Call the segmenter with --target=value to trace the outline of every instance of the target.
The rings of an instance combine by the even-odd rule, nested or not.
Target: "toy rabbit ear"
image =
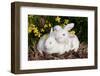
[[[69,31],[70,30],[74,27],[74,23],[69,23],[71,24],[67,24],[64,28],[64,29]]]

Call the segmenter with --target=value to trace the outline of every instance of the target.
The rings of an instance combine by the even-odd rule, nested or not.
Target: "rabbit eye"
[[[65,34],[61,34],[64,36],[65,36]]]

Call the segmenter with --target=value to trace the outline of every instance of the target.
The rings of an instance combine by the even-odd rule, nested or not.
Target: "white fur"
[[[60,44],[64,45],[64,50],[62,51],[67,52],[70,50],[70,41],[68,33],[69,35],[69,33],[63,29],[62,29],[58,31],[54,31],[56,42],[57,40],[58,44]]]
[[[45,47],[44,46],[46,39],[46,35],[43,35],[40,39],[37,45],[38,52],[39,51],[42,55],[42,51],[44,51]]]
[[[47,35],[43,35],[40,39],[37,45],[37,48],[41,54],[43,51],[48,53],[49,54],[56,53],[63,54],[65,52],[69,52],[67,51],[73,50],[77,51],[79,47],[79,43],[80,43],[77,36],[76,35],[72,36],[70,35],[68,31],[72,29],[74,27],[74,23],[71,23],[66,25],[64,26],[66,27],[62,28],[58,25],[54,27],[54,32],[52,28],[51,29],[50,33]]]
[[[55,53],[63,54],[64,52],[64,45],[62,44],[58,44],[58,43],[55,39],[54,37],[50,37],[46,40],[45,45],[45,52],[46,52],[50,54]],[[51,44],[50,45],[50,43],[51,43]]]
[[[74,27],[74,23],[70,23],[70,24],[65,25],[64,30],[68,31],[72,29]]]
[[[54,28],[55,31],[58,31],[62,29],[59,25],[56,25]]]
[[[80,42],[79,41],[78,37],[75,35],[74,36],[70,36],[71,49],[72,50],[74,50],[76,52],[78,50]]]
[[[65,43],[66,45],[65,45],[65,51],[67,51],[68,52],[69,50],[74,50],[77,51],[79,47],[79,44],[80,43],[77,36],[75,34],[74,36],[71,36],[68,31],[71,30],[74,27],[74,23],[70,23],[70,24],[65,25],[65,27],[63,29],[60,28],[59,30],[56,30],[54,29],[55,32],[55,37],[57,42],[59,42],[59,43]],[[56,27],[58,27],[58,26],[55,26],[54,28]],[[62,35],[65,34],[65,36]],[[60,26],[59,26],[60,27]]]
[[[48,33],[48,37],[47,40],[45,35],[42,37],[40,39],[38,43],[37,48],[41,54],[43,51],[48,53],[49,54],[56,53],[63,54],[65,52],[65,48],[66,44],[64,43],[59,43],[55,40],[55,36],[53,35],[55,35],[52,29],[52,27],[49,35]]]

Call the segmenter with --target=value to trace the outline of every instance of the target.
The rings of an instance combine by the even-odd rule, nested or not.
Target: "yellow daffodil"
[[[42,32],[46,31],[42,28],[41,31]]]
[[[48,23],[48,20],[46,20],[46,23]]]
[[[49,27],[51,27],[51,24],[49,22]]]
[[[55,19],[55,21],[60,22],[61,19],[58,15]]]
[[[31,31],[35,29],[35,25],[34,24],[30,24],[28,28],[28,32],[30,33]]]
[[[32,27],[28,27],[28,32],[30,33],[32,31]]]
[[[33,28],[33,32],[36,33],[38,33],[38,29],[37,28]]]
[[[64,24],[68,24],[69,20],[67,19],[65,19],[64,22]]]
[[[38,34],[36,33],[33,35],[38,36]]]
[[[38,36],[39,38],[41,35],[41,33],[39,33]]]
[[[40,37],[42,35],[40,34],[42,33],[38,32],[34,34],[36,37]]]
[[[47,23],[46,25],[45,23],[44,28],[48,27]]]
[[[34,28],[36,26],[34,24],[30,24],[29,26]]]
[[[70,31],[69,34],[73,36],[75,35],[75,31]]]

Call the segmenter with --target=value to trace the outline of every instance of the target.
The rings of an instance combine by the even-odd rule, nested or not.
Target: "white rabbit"
[[[68,52],[69,50],[71,50],[71,41],[70,41],[69,32],[68,31],[71,30],[74,27],[73,23],[71,23],[65,26],[64,28],[62,28],[60,26],[57,25],[57,26],[54,27],[55,38],[58,43],[62,43],[62,44],[65,44],[65,50],[64,51]],[[58,30],[57,28],[59,28]],[[56,29],[57,29],[57,30]]]
[[[74,24],[72,23],[68,24],[63,28],[65,29],[62,28],[58,25],[54,27],[55,38],[59,43],[63,43],[66,42],[67,39],[69,39],[69,32],[68,31],[72,29],[74,26]]]
[[[56,53],[63,54],[65,52],[64,49],[65,51],[64,47],[65,49],[65,44],[63,43],[58,43],[55,39],[54,33],[52,27],[50,33],[51,34],[49,34],[47,39],[46,40],[45,36],[41,37],[37,46],[37,48],[41,54],[43,51],[48,53],[49,54]]]
[[[74,27],[74,23],[72,23],[65,25],[65,27],[63,29],[59,26],[58,25],[54,27],[55,34],[55,38],[57,42],[61,43],[65,43],[66,44],[65,49],[65,51],[69,52],[67,51],[72,50],[78,51],[77,50],[79,47],[79,41],[77,36],[76,35],[72,36],[70,35],[69,31]]]
[[[38,42],[37,47],[38,51],[42,54],[42,50],[43,52],[45,48],[44,45],[47,38],[48,34],[46,34],[41,37],[40,38]]]
[[[74,34],[73,35],[69,33],[69,37],[71,45],[71,50],[74,50],[76,52],[78,50],[80,42],[77,36]],[[63,28],[68,31],[72,29],[74,27],[74,23],[69,23],[71,24],[68,24]]]
[[[69,50],[74,50],[76,52],[78,50],[79,46],[80,43],[78,38],[75,34],[73,35],[69,33],[70,45],[71,43],[71,49]],[[74,27],[74,23],[69,23],[71,24],[68,24],[63,28],[68,31],[72,29]]]
[[[56,53],[63,54],[65,52],[69,52],[71,50],[75,50],[76,52],[79,47],[79,41],[77,36],[76,35],[72,36],[71,35],[69,32],[69,30],[70,30],[74,27],[74,23],[69,23],[71,24],[67,24],[64,28],[62,28],[58,25],[54,27],[54,32],[52,28],[51,29],[50,34],[45,35],[41,37],[37,45],[37,48],[41,54],[43,51],[48,53],[49,54]]]
[[[65,44],[63,43],[58,43],[55,39],[54,33],[52,29],[51,30],[50,35],[46,41],[45,44],[45,46],[46,50],[45,48],[46,52],[48,52],[49,54],[56,53],[63,54],[65,51]]]
[[[74,33],[74,35],[70,34],[70,38],[71,46],[71,50],[74,50],[76,53],[79,47],[80,43],[80,42],[78,38]]]

